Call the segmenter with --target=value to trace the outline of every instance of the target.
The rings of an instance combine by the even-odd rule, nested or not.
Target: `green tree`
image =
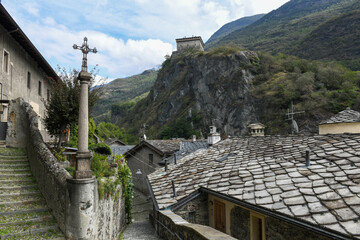
[[[57,70],[59,76],[59,80],[51,83],[52,92],[49,101],[44,101],[45,109],[45,113],[44,124],[50,135],[58,138],[57,148],[60,149],[61,145],[61,140],[64,134],[65,130],[77,123],[78,119],[80,90],[80,83],[77,78],[78,74],[78,70],[67,71],[66,69],[58,67]],[[97,88],[89,92],[89,113],[97,100],[98,100],[100,88]],[[94,80],[95,69],[92,69],[91,73]],[[93,83],[92,80],[89,85],[89,91]]]

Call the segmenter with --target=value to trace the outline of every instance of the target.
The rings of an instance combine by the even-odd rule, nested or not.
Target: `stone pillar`
[[[90,164],[91,153],[88,149],[88,90],[88,85],[92,76],[88,72],[80,71],[78,78],[81,84],[80,95],[79,113],[78,132],[78,151],[76,157],[76,168],[74,178],[77,179],[92,178],[92,174]]]
[[[96,229],[97,224],[96,219],[97,219],[96,214],[97,192],[96,177],[81,179],[67,179],[68,195],[69,193],[66,211],[66,235],[67,239],[87,240],[91,240],[96,239]]]

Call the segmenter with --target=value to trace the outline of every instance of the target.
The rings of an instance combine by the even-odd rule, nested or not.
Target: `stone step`
[[[28,179],[12,180],[0,180],[0,186],[23,186],[21,185],[26,184],[33,183],[34,182],[34,178],[26,178]]]
[[[8,205],[21,204],[25,202],[33,201],[33,202],[37,201],[44,200],[43,196],[39,193],[38,192],[34,194],[10,195],[6,196],[8,197],[1,197],[0,200],[0,205]]]
[[[0,160],[0,165],[7,165],[12,164],[10,165],[23,164],[29,164],[29,161],[27,160]]]
[[[0,173],[0,179],[13,178],[31,177],[32,177],[32,174],[30,173],[20,173],[14,174],[4,173]]]
[[[0,163],[0,169],[11,168],[9,169],[16,168],[25,168],[30,169],[30,164],[28,163],[11,164],[8,163]]]
[[[0,190],[14,190],[14,191],[22,189],[37,188],[37,184],[33,184],[13,186],[1,186],[1,181],[0,184]],[[26,182],[22,183],[24,184],[28,183]],[[9,180],[8,183],[11,183]]]
[[[54,226],[50,226],[41,228],[29,229],[24,231],[12,233],[4,234],[0,235],[0,239],[52,239],[62,237],[62,236],[57,225],[52,225]],[[55,234],[53,233],[58,232],[58,234],[53,235]],[[55,237],[51,238],[51,236]],[[30,237],[32,238],[27,238]]]
[[[19,173],[31,173],[30,168],[26,169],[22,168],[18,168],[17,170],[17,168],[9,169],[0,168],[0,174],[5,173],[10,173],[12,172],[16,174]]]
[[[4,224],[14,222],[21,221],[25,221],[31,219],[35,219],[39,218],[48,217],[52,218],[52,217],[47,208],[45,208],[41,209],[31,210],[19,211],[12,214],[8,214],[6,215],[0,216],[0,224]]]
[[[6,155],[0,154],[0,160],[24,160],[26,159],[27,161],[27,156],[25,155]]]
[[[14,214],[20,211],[33,210],[42,209],[47,207],[45,200],[42,200],[38,201],[28,201],[20,202],[17,204],[11,204],[3,205],[5,204],[0,205],[0,216],[5,215]]]
[[[2,223],[0,221],[0,229],[2,229],[6,227],[7,226],[17,225],[28,224],[44,222],[53,220],[53,217],[50,215],[48,215],[46,216],[34,218],[31,218],[23,220],[24,219],[19,220],[17,219],[14,221],[10,221]]]

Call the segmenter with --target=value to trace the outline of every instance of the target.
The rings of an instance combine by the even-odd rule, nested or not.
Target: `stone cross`
[[[83,45],[80,47],[75,44],[73,46],[74,49],[79,49],[83,52],[82,71],[78,74],[78,79],[81,85],[80,90],[79,117],[78,126],[78,149],[76,157],[76,165],[74,177],[76,179],[83,179],[92,178],[91,165],[90,166],[91,153],[88,149],[88,90],[88,85],[91,79],[91,74],[87,72],[87,54],[90,52],[96,53],[97,52],[96,48],[90,49],[87,43],[87,39],[85,36]]]
[[[81,50],[83,54],[82,65],[82,71],[87,72],[87,54],[90,52],[97,53],[97,49],[96,48],[90,49],[87,42],[87,37],[84,37],[84,44],[83,42],[82,46],[79,46],[75,44],[74,43],[73,48],[76,49]]]

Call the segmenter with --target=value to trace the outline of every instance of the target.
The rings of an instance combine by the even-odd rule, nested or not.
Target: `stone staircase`
[[[36,181],[31,172],[28,160],[26,154],[22,151],[18,149],[0,148],[0,239],[14,239],[18,240],[25,239],[54,239],[61,240],[66,239],[60,230],[55,220],[50,213],[44,198],[41,194],[37,186]]]

